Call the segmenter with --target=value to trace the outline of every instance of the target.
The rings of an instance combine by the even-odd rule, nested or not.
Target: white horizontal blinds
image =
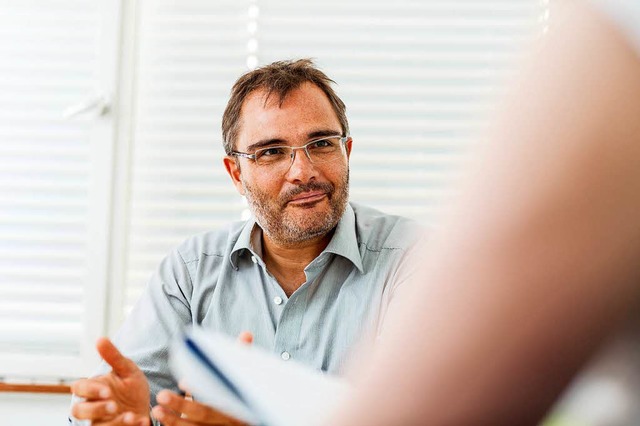
[[[81,100],[93,90],[100,16],[96,2],[65,0],[55,1],[3,1],[0,5],[0,377],[26,370],[30,372],[47,370],[47,365],[17,365],[35,355],[47,355],[51,374],[64,374],[55,360],[65,356],[67,360],[79,355],[84,335],[84,305],[88,258],[88,203],[91,174],[90,165],[90,121],[70,121],[63,118],[64,109]]]
[[[170,249],[192,234],[214,229],[239,218],[244,207],[224,169],[220,126],[221,118],[233,81],[246,70],[248,30],[248,2],[236,0],[194,0],[168,1],[143,1],[140,16],[139,66],[137,72],[137,109],[133,143],[131,207],[125,299],[127,309],[134,302],[159,262]]]
[[[319,2],[301,2],[293,0],[266,0],[256,2],[259,9],[257,40],[257,57],[261,64],[284,58],[313,57],[321,68],[338,83],[337,91],[347,105],[354,145],[351,161],[351,199],[375,206],[387,212],[433,219],[447,189],[447,183],[456,171],[464,150],[471,138],[477,137],[489,106],[515,55],[521,51],[522,43],[539,33],[539,20],[544,7],[539,0],[445,1],[405,0],[383,1],[356,0],[352,1],[330,0]]]

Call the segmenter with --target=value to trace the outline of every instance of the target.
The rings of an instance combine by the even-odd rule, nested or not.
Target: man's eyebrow
[[[265,139],[249,145],[246,149],[247,152],[252,152],[260,148],[273,145],[281,145],[279,146],[286,145],[286,144],[285,140],[277,138],[273,138],[269,139]]]
[[[284,139],[278,138],[271,138],[267,139],[264,139],[249,145],[246,149],[246,152],[252,152],[256,150],[264,147],[276,145],[280,146],[287,145],[287,143]],[[309,140],[315,139],[327,136],[331,136],[342,135],[341,131],[337,130],[327,129],[321,129],[308,133],[307,138]]]
[[[308,138],[309,140],[327,136],[331,136],[342,135],[342,132],[339,130],[325,129],[321,129],[323,130],[318,130],[310,133],[308,134]]]

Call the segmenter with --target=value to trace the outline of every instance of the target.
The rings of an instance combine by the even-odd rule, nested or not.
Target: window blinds
[[[125,312],[135,300],[158,263],[168,250],[191,234],[214,229],[239,218],[247,207],[234,189],[222,165],[220,119],[233,81],[248,68],[286,58],[310,57],[338,83],[337,90],[347,105],[354,145],[351,160],[351,199],[397,214],[434,221],[438,205],[447,191],[446,182],[455,174],[465,148],[480,131],[484,119],[523,43],[539,34],[547,3],[534,0],[446,1],[398,0],[391,1],[333,0],[303,2],[291,0],[179,1],[158,0],[141,2],[136,122],[134,128],[128,242],[122,254]]]
[[[133,133],[129,228],[123,281],[127,283],[124,302],[129,307],[137,297],[153,270],[168,250],[189,235],[221,226],[231,220],[238,219],[243,206],[223,168],[220,123],[230,88],[237,76],[246,70],[247,16],[248,2],[240,0],[221,0],[213,2],[188,0],[179,2],[163,1],[144,1],[140,12],[138,82],[136,90],[136,120]]]
[[[0,6],[0,376],[36,376],[75,377],[88,372],[82,370],[83,352],[91,327],[100,326],[101,319],[94,316],[100,311],[91,301],[100,277],[93,277],[91,254],[97,254],[95,241],[89,241],[99,216],[92,216],[91,200],[95,200],[96,176],[93,151],[94,121],[90,119],[72,121],[63,119],[64,110],[82,100],[96,88],[102,12],[99,2],[34,0],[29,2],[5,1]]]
[[[534,36],[541,9],[537,1],[439,1],[401,0],[385,2],[331,0],[311,3],[291,0],[258,2],[260,15],[257,34],[258,56],[261,63],[288,57],[311,56],[339,85],[339,92],[347,105],[354,145],[351,161],[351,199],[377,207],[383,211],[432,221],[465,147],[482,130],[481,125],[499,84],[525,41]]]

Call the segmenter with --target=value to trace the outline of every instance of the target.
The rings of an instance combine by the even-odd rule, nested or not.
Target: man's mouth
[[[305,192],[298,194],[290,199],[287,204],[300,205],[313,204],[322,200],[327,196],[326,192],[322,191],[312,191],[308,192]]]

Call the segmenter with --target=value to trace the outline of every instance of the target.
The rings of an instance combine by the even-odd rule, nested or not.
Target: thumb
[[[133,361],[123,356],[120,352],[110,340],[106,338],[99,338],[96,343],[96,347],[98,352],[104,361],[108,363],[112,368],[114,373],[118,376],[124,378],[131,376],[139,370]]]
[[[253,335],[251,332],[247,331],[243,331],[237,336],[237,341],[248,344],[251,344],[253,341]]]
[[[237,341],[243,343],[245,343],[249,345],[254,342],[253,341],[253,334],[250,334],[252,333],[248,331],[244,331],[239,334],[238,333],[238,337]]]

